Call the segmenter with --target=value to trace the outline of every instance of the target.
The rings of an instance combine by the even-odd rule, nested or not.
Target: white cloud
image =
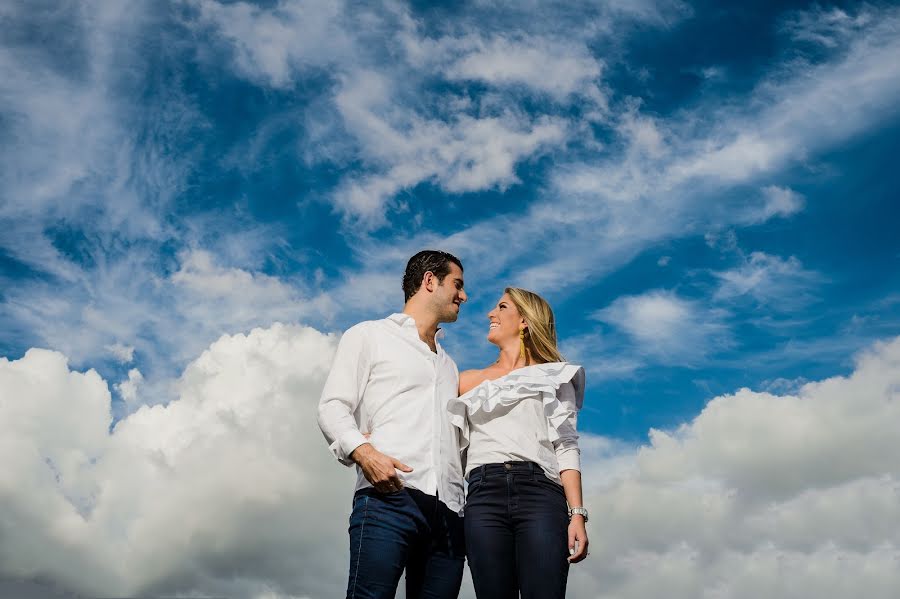
[[[521,160],[538,155],[561,144],[566,138],[566,123],[560,119],[548,118],[531,119],[523,115],[515,114],[477,119],[462,115],[452,123],[436,120],[425,120],[388,111],[399,117],[399,122],[391,122],[391,116],[379,114],[367,107],[346,103],[343,95],[338,100],[347,121],[351,123],[357,135],[365,138],[365,152],[386,164],[386,170],[359,177],[350,177],[335,191],[334,200],[339,210],[354,222],[371,228],[386,224],[384,207],[402,190],[411,188],[422,182],[431,181],[452,194],[496,188],[503,190],[519,182],[514,168]]]
[[[617,599],[690,598],[700,597],[738,599],[763,596],[778,599],[797,599],[810,596],[839,599],[859,594],[886,599],[893,596],[900,582],[896,564],[900,556],[900,473],[894,453],[900,439],[900,338],[877,344],[859,357],[853,374],[803,385],[797,394],[781,396],[747,390],[713,399],[694,420],[671,432],[652,431],[650,444],[633,453],[626,449],[591,462],[584,472],[587,503],[593,517],[589,526],[592,555],[583,567],[573,567],[570,582],[573,594]]]
[[[24,281],[9,291],[5,312],[17,322],[24,323],[43,345],[61,351],[77,364],[93,364],[109,358],[110,347],[127,343],[148,387],[174,376],[204,347],[221,335],[279,322],[291,323],[313,318],[322,323],[331,323],[336,308],[329,296],[302,279],[285,280],[256,271],[221,265],[223,257],[204,250],[195,249],[182,251],[177,257],[177,269],[165,277],[154,275],[158,268],[153,254],[133,251],[108,263],[104,261],[94,271],[78,270],[78,284],[60,290],[41,281]],[[141,397],[165,399],[169,393],[141,393]]]
[[[874,16],[863,7],[858,14],[852,15],[837,7],[827,9],[820,6],[815,6],[811,10],[795,12],[788,17],[782,25],[782,29],[789,34],[794,40],[807,42],[829,48],[835,48],[849,36],[856,33],[871,23]]]
[[[580,124],[558,116],[553,108],[530,114],[521,107],[522,99],[535,92],[561,101],[574,94],[595,108],[583,112],[590,119],[601,118],[607,111],[606,95],[599,85],[603,62],[591,55],[586,42],[599,35],[610,35],[615,22],[645,22],[665,27],[685,11],[680,3],[580,8],[597,14],[595,19],[574,20],[563,10],[566,28],[553,19],[525,19],[515,35],[493,31],[498,16],[468,19],[464,16],[441,37],[431,38],[410,8],[390,3],[370,5],[364,10],[333,4],[327,8],[298,0],[282,0],[268,8],[203,0],[198,3],[201,27],[212,26],[234,50],[236,70],[246,78],[275,87],[288,87],[316,68],[327,69],[336,84],[324,92],[329,102],[314,102],[316,119],[305,118],[317,149],[303,151],[304,159],[359,161],[360,172],[345,174],[330,200],[353,229],[382,227],[390,215],[407,208],[397,195],[422,183],[432,183],[451,193],[507,188],[519,181],[514,169],[519,163],[563,146]],[[475,95],[463,90],[441,96],[428,89],[437,74],[446,82],[479,81],[499,89]],[[490,6],[472,6],[472,13],[493,12]],[[552,9],[534,6],[525,8],[533,14]]]
[[[192,250],[181,253],[179,268],[169,279],[179,296],[179,302],[182,310],[188,319],[204,323],[216,322],[224,329],[244,329],[249,324],[258,323],[261,318],[293,322],[308,313],[317,300],[303,296],[299,290],[276,277],[237,268],[229,268],[219,265],[211,253],[201,250]]]
[[[214,0],[197,0],[192,2],[199,10],[201,24],[216,28],[222,37],[233,45],[235,68],[249,78],[276,87],[289,87],[295,80],[296,74],[342,62],[354,56],[354,42],[348,31],[344,18],[345,7],[343,2],[320,2],[313,0],[279,0],[270,8],[262,8],[245,2],[221,3]]]
[[[334,462],[315,426],[315,404],[337,340],[305,327],[277,325],[245,335],[224,336],[187,367],[177,384],[178,399],[165,406],[144,407],[119,422],[110,434],[110,396],[106,384],[95,372],[73,373],[60,353],[33,349],[18,361],[0,360],[0,455],[5,466],[0,479],[0,531],[9,542],[0,549],[0,576],[41,579],[87,595],[197,593],[255,597],[330,597],[341,592],[346,574],[346,525],[353,475]],[[713,399],[697,417],[672,432],[651,431],[651,444],[638,448],[584,433],[583,466],[592,556],[570,573],[572,595],[629,599],[717,597],[799,599],[814,589],[818,597],[839,599],[861,591],[877,599],[888,599],[900,583],[895,563],[900,557],[900,470],[894,457],[900,434],[900,338],[874,346],[860,357],[852,375],[804,384],[794,396],[744,390]]]
[[[63,354],[33,349],[18,361],[0,360],[0,455],[5,466],[0,477],[0,531],[6,541],[0,550],[0,577],[38,578],[86,595],[141,595],[180,592],[251,597],[274,593],[281,595],[333,596],[343,583],[345,520],[349,510],[352,481],[351,472],[333,461],[315,425],[315,406],[337,339],[304,327],[277,325],[245,335],[224,336],[188,366],[177,383],[178,399],[164,406],[143,407],[117,423],[110,434],[110,394],[104,381],[94,372],[70,372]]]
[[[138,389],[143,381],[143,376],[137,368],[133,368],[128,371],[128,378],[114,386],[124,401],[129,404],[134,405],[138,402]]]
[[[120,363],[126,364],[132,362],[134,359],[134,355],[135,347],[123,344],[118,342],[114,344],[105,346],[105,349],[109,351]]]
[[[595,59],[583,45],[549,40],[532,39],[522,40],[500,36],[489,39],[463,38],[462,42],[472,46],[447,67],[445,73],[450,80],[476,80],[495,85],[522,85],[561,99],[576,91],[586,91],[585,86],[598,79],[602,69],[602,63]]]
[[[802,210],[806,202],[802,195],[790,189],[776,186],[767,186],[762,189],[764,200],[763,205],[747,213],[744,217],[745,221],[753,224],[764,222],[774,217],[788,217]]]
[[[822,280],[821,275],[803,268],[802,263],[796,258],[792,256],[786,259],[761,252],[752,252],[739,267],[726,271],[713,273],[719,280],[719,286],[713,295],[714,300],[728,300],[744,296],[750,297],[761,304],[765,304],[774,309],[789,310],[808,303],[814,299],[810,289]]]
[[[167,90],[154,105],[143,104],[137,111],[127,80],[143,59],[138,52],[152,7],[144,2],[132,2],[126,7],[113,3],[79,2],[54,10],[16,11],[4,25],[12,35],[0,47],[0,65],[5,75],[0,87],[0,109],[8,125],[0,151],[0,180],[3,189],[0,220],[13,219],[25,230],[4,239],[3,245],[19,259],[55,274],[66,269],[61,258],[47,240],[43,229],[63,223],[74,227],[89,222],[98,235],[114,233],[124,239],[160,238],[166,227],[158,212],[182,187],[187,156],[174,157],[165,151],[164,135],[182,135],[194,128],[199,118],[178,90]],[[17,44],[31,29],[66,32],[49,38],[45,43]],[[130,39],[130,44],[120,44],[119,39]]]
[[[724,312],[705,308],[698,302],[679,297],[672,292],[656,290],[639,295],[621,297],[593,315],[597,319],[611,324],[628,335],[631,340],[633,353],[652,357],[667,363],[689,365],[711,352],[731,345],[730,331],[723,321]]]

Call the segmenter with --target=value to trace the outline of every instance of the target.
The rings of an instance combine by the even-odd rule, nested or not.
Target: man
[[[394,597],[402,570],[406,569],[407,597],[455,598],[459,594],[464,564],[462,517],[464,499],[463,482],[457,435],[449,423],[446,403],[458,392],[458,369],[441,347],[438,323],[455,321],[465,297],[462,263],[449,253],[427,250],[410,258],[403,278],[404,310],[381,320],[363,322],[347,330],[341,339],[319,403],[319,425],[337,459],[346,465],[356,464],[358,473],[349,530],[351,559],[347,595],[349,599]]]

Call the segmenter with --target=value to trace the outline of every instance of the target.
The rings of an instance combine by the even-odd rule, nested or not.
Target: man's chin
[[[458,318],[459,314],[458,310],[454,312],[449,312],[443,315],[441,322],[448,323],[455,322]]]

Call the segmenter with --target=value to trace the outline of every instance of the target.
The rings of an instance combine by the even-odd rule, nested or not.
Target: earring
[[[527,363],[526,354],[526,350],[524,340],[525,333],[524,329],[521,329],[519,335],[520,343],[520,347],[519,358]]]

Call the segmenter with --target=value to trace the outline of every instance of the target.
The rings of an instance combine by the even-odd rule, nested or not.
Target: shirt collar
[[[418,337],[418,333],[415,321],[413,317],[404,313],[394,313],[386,318],[404,328],[410,328],[414,329],[417,337]],[[435,337],[436,342],[443,338],[444,334],[444,330],[439,327],[436,332]]]

